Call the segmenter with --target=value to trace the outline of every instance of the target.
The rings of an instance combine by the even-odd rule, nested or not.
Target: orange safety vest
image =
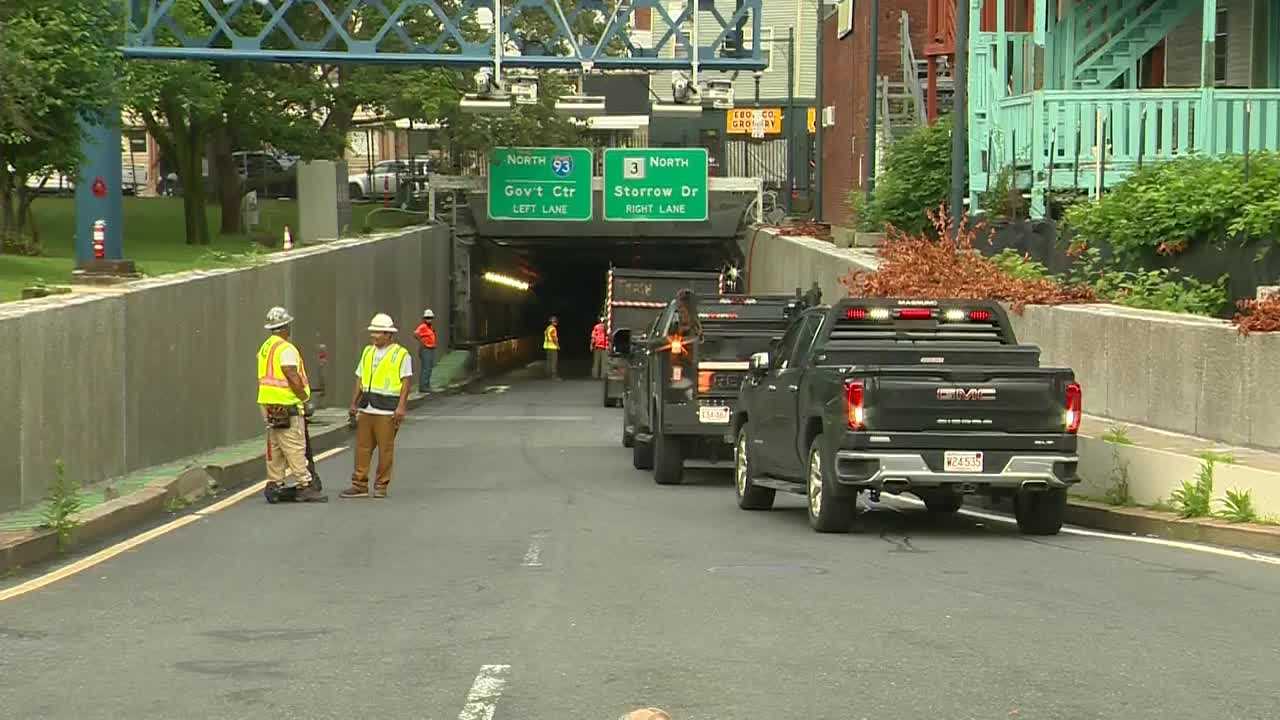
[[[602,350],[607,349],[608,345],[606,334],[605,323],[598,323],[593,327],[591,340],[592,344],[592,349],[597,350]]]

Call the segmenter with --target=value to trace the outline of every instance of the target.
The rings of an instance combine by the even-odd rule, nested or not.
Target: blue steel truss
[[[477,22],[480,9],[492,12],[494,0],[129,0],[130,19],[123,54],[136,59],[247,60],[295,63],[375,63],[473,67],[495,63],[493,31]],[[765,70],[766,62],[761,47],[742,43],[749,26],[752,38],[759,38],[763,0],[736,0],[734,12],[726,18],[712,0],[688,0],[674,16],[663,0],[503,0],[501,25],[504,49],[500,62],[504,67],[618,70],[676,70],[692,68],[691,36],[693,4],[701,5],[697,58],[700,71]],[[654,25],[665,25],[665,33],[655,35],[652,47],[637,47],[629,33],[636,10],[651,9]]]

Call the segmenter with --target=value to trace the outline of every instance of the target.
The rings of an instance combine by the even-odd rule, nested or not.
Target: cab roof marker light
[[[908,307],[897,309],[896,314],[897,318],[904,320],[926,320],[934,318],[934,310],[926,307]]]
[[[871,310],[869,315],[871,320],[885,320],[890,317],[890,313],[888,309],[882,308],[876,308]]]
[[[968,320],[975,322],[990,322],[993,317],[991,311],[984,309],[973,309],[968,314]]]
[[[868,312],[866,308],[856,307],[858,308],[850,308],[846,309],[845,314],[846,319],[855,320],[863,320],[868,318]]]
[[[948,322],[959,322],[965,320],[966,314],[963,310],[957,309],[950,309],[945,312],[945,317]]]

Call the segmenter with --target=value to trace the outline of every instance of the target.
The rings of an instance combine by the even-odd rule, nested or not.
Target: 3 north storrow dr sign
[[[604,150],[603,175],[603,216],[606,221],[676,221],[699,222],[707,220],[709,215],[708,188],[708,153],[706,149],[650,149],[609,148]]]

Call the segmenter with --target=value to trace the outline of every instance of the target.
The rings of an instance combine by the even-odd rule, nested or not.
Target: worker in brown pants
[[[339,494],[343,499],[370,495],[375,498],[385,498],[393,470],[395,437],[406,416],[407,400],[412,382],[412,362],[409,352],[393,340],[396,329],[390,317],[380,313],[374,317],[369,327],[373,343],[364,349],[356,371],[358,383],[353,395],[350,413],[356,417],[356,455],[351,487]],[[373,491],[369,494],[368,477],[374,449],[379,453]]]

